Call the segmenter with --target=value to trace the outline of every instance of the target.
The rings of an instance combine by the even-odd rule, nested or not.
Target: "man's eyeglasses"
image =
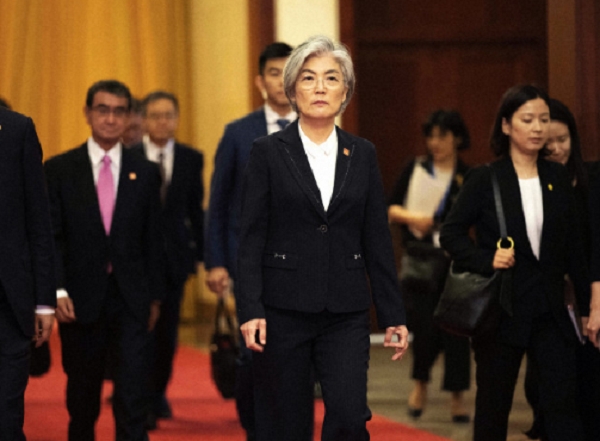
[[[99,105],[91,108],[91,110],[95,112],[101,116],[105,117],[112,113],[115,117],[120,118],[124,117],[129,114],[128,108],[123,107],[116,107],[112,108],[108,106],[102,105]]]
[[[168,112],[160,113],[156,112],[158,113],[149,113],[147,114],[147,118],[151,120],[157,121],[161,119],[165,119],[169,121],[173,120],[177,117],[177,113],[173,112]]]

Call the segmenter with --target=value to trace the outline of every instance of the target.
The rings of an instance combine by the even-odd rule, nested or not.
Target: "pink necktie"
[[[105,155],[102,160],[103,164],[99,173],[97,185],[97,192],[101,214],[106,234],[110,235],[111,224],[114,208],[114,200],[115,200],[113,176],[110,168],[111,160],[109,156]]]

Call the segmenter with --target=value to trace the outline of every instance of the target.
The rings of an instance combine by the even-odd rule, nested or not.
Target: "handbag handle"
[[[491,172],[491,177],[493,188],[496,212],[499,224],[501,236],[497,243],[497,248],[503,248],[501,243],[505,240],[509,242],[509,246],[505,248],[511,249],[514,248],[514,241],[511,237],[507,235],[507,231],[506,224],[500,192],[499,183],[495,172],[493,168],[488,163],[488,166]]]
[[[501,197],[498,179],[494,170],[489,163],[488,165],[490,171],[494,194],[496,212],[499,224],[501,236],[497,243],[497,247],[498,249],[502,248],[502,242],[505,240],[509,242],[509,246],[508,249],[514,249],[514,241],[511,237],[507,235],[507,230]],[[501,284],[499,300],[502,307],[509,316],[513,316],[512,305],[512,268],[500,271]]]
[[[220,333],[220,325],[221,319],[225,319],[227,326],[229,332],[233,335],[235,335],[233,321],[230,313],[227,309],[225,305],[225,300],[223,297],[219,297],[216,308],[215,319],[215,333]]]

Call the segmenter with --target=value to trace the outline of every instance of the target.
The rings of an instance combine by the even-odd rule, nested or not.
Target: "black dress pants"
[[[533,359],[538,367],[539,405],[544,416],[545,430],[550,441],[583,441],[583,431],[578,411],[575,348],[576,340],[568,342],[549,313],[534,320],[529,344],[527,348],[518,347],[498,342],[494,338],[474,340],[473,347],[475,355],[477,388],[474,427],[474,441],[506,441],[508,420],[519,370],[525,352]]]
[[[454,392],[468,390],[470,386],[471,360],[470,342],[468,338],[454,335],[441,330],[433,321],[433,314],[441,294],[441,286],[433,292],[428,292],[423,285],[421,292],[411,294],[413,298],[412,308],[407,312],[410,316],[410,321],[414,326],[410,329],[413,334],[412,350],[413,354],[413,360],[412,379],[426,382],[430,382],[430,373],[434,363],[440,353],[444,351],[444,369],[442,389]]]
[[[183,293],[184,283],[179,283],[169,282],[165,298],[161,305],[160,315],[153,332],[153,357],[151,410],[158,414],[165,399],[168,384],[172,376],[173,364],[178,342],[178,331],[180,319],[180,310]]]
[[[24,335],[5,297],[4,301],[0,301],[0,441],[25,441],[25,436],[23,432],[24,414],[24,395],[29,375],[30,351],[31,338]]]
[[[63,367],[67,376],[67,407],[70,418],[68,432],[68,441],[95,441],[94,427],[100,412],[102,383],[104,378],[106,360],[109,349],[114,357],[113,380],[114,384],[113,405],[117,441],[147,441],[148,437],[144,426],[147,414],[148,402],[146,397],[149,384],[150,339],[146,323],[141,323],[131,312],[121,297],[115,280],[111,276],[104,308],[98,321],[90,324],[72,323],[60,325],[60,334],[62,346]]]
[[[578,396],[578,405],[585,435],[585,441],[600,441],[600,352],[587,338],[585,344],[576,344]],[[532,360],[528,358],[525,382],[525,392],[527,399],[533,410],[535,426],[541,425],[543,432],[544,417],[540,409],[539,401],[538,368]]]
[[[267,340],[264,352],[254,354],[253,365],[255,380],[256,441],[309,441],[313,439],[314,391],[314,372],[318,376],[322,390],[325,412],[321,440],[326,441],[368,441],[370,437],[365,425],[371,418],[371,413],[367,405],[367,374],[369,357],[370,333],[368,311],[339,314],[327,312],[307,313],[266,307]]]

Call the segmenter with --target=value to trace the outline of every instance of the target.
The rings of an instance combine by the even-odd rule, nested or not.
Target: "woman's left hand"
[[[392,358],[393,361],[395,361],[402,358],[409,345],[408,340],[408,331],[407,327],[403,325],[398,325],[400,326],[395,326],[386,328],[386,332],[384,340],[384,347],[391,347],[395,348],[395,353]],[[392,339],[394,335],[397,335],[397,341],[393,343]]]

